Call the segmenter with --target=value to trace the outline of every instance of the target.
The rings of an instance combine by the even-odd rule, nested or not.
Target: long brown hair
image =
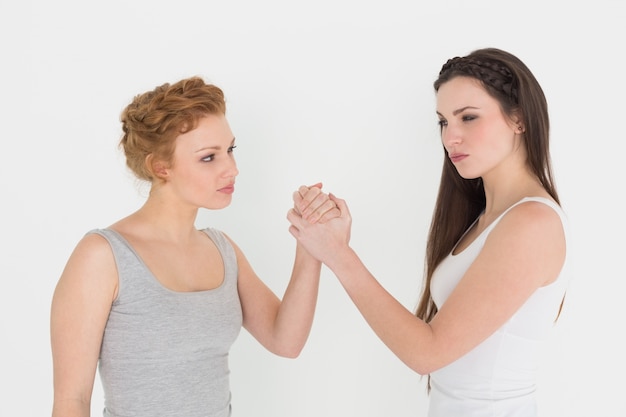
[[[499,102],[502,112],[509,117],[517,116],[525,130],[523,143],[526,149],[528,167],[555,201],[559,204],[559,200],[553,179],[549,151],[549,121],[547,104],[544,93],[534,75],[522,61],[510,53],[494,48],[477,49],[464,57],[456,57],[448,60],[442,67],[434,86],[436,93],[440,86],[455,77],[461,76],[474,78],[480,82],[488,94]],[[416,312],[416,316],[428,322],[436,315],[437,309],[431,297],[430,286],[433,272],[444,258],[449,255],[462,235],[485,208],[485,194],[482,179],[465,179],[460,176],[449,158],[445,157],[443,165],[439,189],[427,241],[425,265],[425,278],[421,296]]]

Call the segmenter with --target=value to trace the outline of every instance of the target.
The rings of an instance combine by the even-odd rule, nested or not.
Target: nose
[[[462,142],[462,138],[460,130],[453,126],[447,125],[442,128],[441,133],[441,139],[443,144],[446,149],[449,149]]]
[[[239,173],[236,162],[234,158],[230,158],[227,166],[225,170],[224,171],[223,176],[228,178],[229,177],[235,178]]]

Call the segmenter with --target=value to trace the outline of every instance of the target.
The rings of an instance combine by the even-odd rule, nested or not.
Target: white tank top
[[[549,337],[569,280],[565,272],[565,263],[559,276],[553,283],[537,289],[521,308],[499,329],[487,339],[468,353],[450,364],[430,374],[431,389],[429,411],[429,417],[461,416],[466,417],[537,417],[537,408],[535,396],[537,371],[543,342]],[[511,208],[526,201],[537,201],[552,207],[560,216],[567,240],[567,219],[561,208],[551,200],[540,197],[527,197],[510,207],[482,232],[467,248],[457,255],[450,254],[435,270],[431,283],[431,293],[437,308],[441,307],[478,255],[491,231]]]

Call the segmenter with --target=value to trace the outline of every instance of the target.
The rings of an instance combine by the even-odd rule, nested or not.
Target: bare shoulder
[[[109,243],[102,235],[95,233],[88,233],[78,243],[75,248],[70,259],[72,261],[88,264],[92,266],[104,266],[110,263],[114,263],[114,259],[111,247]]]
[[[544,232],[549,234],[553,233],[564,235],[563,228],[564,226],[560,215],[557,211],[558,203],[548,200],[552,203],[534,200],[528,200],[520,203],[510,209],[503,217],[499,225],[504,229],[512,229],[517,232],[521,232],[527,228],[530,232],[539,233]]]
[[[526,270],[528,276],[536,276],[538,285],[544,285],[553,281],[557,276],[565,260],[566,248],[566,239],[563,221],[556,208],[543,202],[530,200],[521,203],[512,208],[503,216],[490,235],[485,245],[502,257],[514,261],[518,268]],[[534,267],[537,271],[531,271]]]
[[[68,399],[90,399],[103,335],[112,304],[117,294],[117,273],[112,250],[104,237],[91,233],[84,236],[75,247],[56,286],[51,304],[50,323],[51,344],[54,366],[55,408],[61,409],[64,404],[69,404]]]
[[[88,287],[97,288],[102,291],[110,292],[113,296],[116,290],[118,281],[117,274],[117,269],[113,253],[110,245],[104,237],[95,233],[88,233],[77,244],[68,260],[59,282],[60,287],[67,286],[71,286],[84,288]]]

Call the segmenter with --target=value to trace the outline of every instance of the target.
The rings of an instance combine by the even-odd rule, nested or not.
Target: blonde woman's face
[[[203,117],[196,128],[177,137],[171,168],[167,168],[166,184],[181,201],[192,206],[213,209],[224,208],[230,204],[234,190],[235,179],[239,172],[237,168],[233,153],[235,146],[235,139],[225,116],[220,114]]]

